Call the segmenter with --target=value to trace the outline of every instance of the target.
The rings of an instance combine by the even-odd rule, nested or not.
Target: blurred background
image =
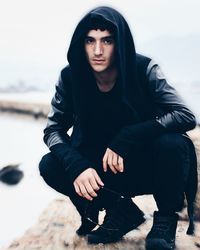
[[[0,241],[0,247],[8,244],[16,237],[20,235],[37,220],[38,216],[49,201],[58,195],[44,184],[39,175],[37,167],[41,157],[48,151],[42,140],[43,132],[46,123],[45,116],[49,109],[50,101],[54,91],[54,85],[58,78],[60,70],[67,64],[66,55],[72,34],[81,17],[94,7],[105,5],[113,7],[120,11],[128,22],[133,34],[137,52],[151,57],[159,63],[170,84],[176,88],[196,115],[199,123],[200,119],[200,77],[199,73],[200,43],[200,18],[199,14],[200,6],[200,0],[122,0],[109,0],[105,1],[97,0],[72,1],[62,0],[28,0],[8,1],[0,0],[0,136],[1,140],[0,145],[0,169],[11,164],[18,164],[24,175],[18,185],[9,186],[0,181],[0,230],[1,234]]]

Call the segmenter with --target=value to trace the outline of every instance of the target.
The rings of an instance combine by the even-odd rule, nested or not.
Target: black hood
[[[136,57],[136,53],[133,38],[128,25],[125,19],[119,12],[112,8],[103,6],[94,9],[84,16],[77,26],[72,37],[67,56],[70,67],[75,81],[78,86],[77,91],[81,92],[80,91],[84,79],[84,89],[87,93],[91,92],[93,86],[89,85],[93,76],[93,75],[89,66],[87,62],[83,45],[84,38],[89,29],[91,21],[94,17],[99,17],[104,19],[112,24],[115,28],[115,38],[117,58],[118,78],[121,85],[122,93],[122,97],[125,102],[132,108],[137,103],[136,107],[142,99],[140,87],[138,83],[137,76]],[[81,91],[82,95],[84,93]]]

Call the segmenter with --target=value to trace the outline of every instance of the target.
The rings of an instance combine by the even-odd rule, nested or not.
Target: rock
[[[22,171],[17,168],[19,168],[19,164],[14,164],[12,165],[13,164],[6,166],[1,169],[0,172],[0,180],[4,183],[8,184],[9,185],[14,185],[19,183],[23,177],[24,175]]]
[[[189,136],[193,142],[193,144],[194,144],[197,157],[197,161],[198,177],[198,189],[196,197],[195,212],[194,216],[195,220],[196,220],[200,221],[200,128],[198,125],[195,129],[188,132],[187,132]],[[181,218],[185,220],[189,219],[188,218],[186,206],[185,208],[180,214]]]
[[[132,249],[139,250],[145,250],[145,238],[151,228],[152,222],[152,215],[137,229],[130,232],[119,242],[112,244],[107,244],[105,245],[101,244],[94,246],[88,245],[85,238],[76,236],[75,231],[80,223],[80,217],[69,199],[62,197],[53,201],[45,210],[41,215],[37,223],[28,230],[25,233],[21,238],[14,240],[6,250],[19,250],[26,249],[31,250],[35,249],[42,250],[56,249],[63,250],[68,249],[72,250],[75,249],[86,250],[99,249],[105,250],[124,249],[128,250]],[[186,235],[186,231],[188,224],[186,221],[179,221],[177,231],[177,236],[176,243],[177,246],[176,250],[199,250],[199,237],[190,236]],[[145,210],[147,201],[149,211],[153,212],[154,208],[154,204],[151,196],[137,197],[137,201],[141,208]],[[197,223],[197,235],[200,235],[200,223]],[[103,212],[100,212],[100,221]]]

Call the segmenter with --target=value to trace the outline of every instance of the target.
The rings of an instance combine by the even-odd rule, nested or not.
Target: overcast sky
[[[105,1],[97,0],[73,0],[69,1],[65,0],[0,0],[0,66],[3,71],[0,75],[0,84],[13,81],[14,79],[26,77],[26,72],[29,72],[31,67],[36,81],[38,73],[45,65],[53,69],[57,69],[66,64],[66,54],[70,39],[74,29],[81,17],[94,7],[102,5],[107,5],[115,8],[121,12],[127,20],[133,32],[133,35],[137,45],[162,36],[184,36],[195,33],[200,33],[200,19],[199,15],[200,7],[200,0],[109,0]],[[10,76],[8,81],[7,74],[7,70],[10,66]]]

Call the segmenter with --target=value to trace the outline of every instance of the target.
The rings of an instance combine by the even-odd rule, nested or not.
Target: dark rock
[[[18,169],[19,165],[20,164],[15,164],[17,165],[9,165],[5,167],[3,167],[0,171],[0,180],[4,183],[8,184],[9,185],[14,185],[19,183],[23,177],[24,175],[22,171]]]
[[[196,245],[199,249],[200,247],[200,243],[196,242],[195,243],[195,247]]]

